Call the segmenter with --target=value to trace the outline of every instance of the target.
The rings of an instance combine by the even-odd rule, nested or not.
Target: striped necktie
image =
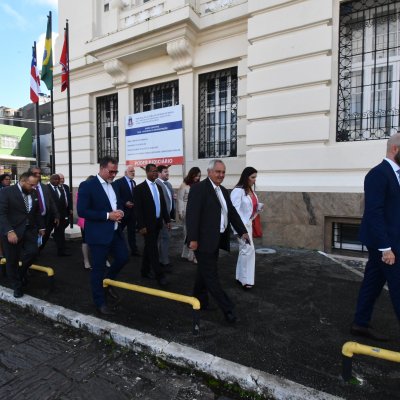
[[[28,195],[27,195],[24,193],[22,193],[25,206],[27,212],[28,214],[30,210],[29,206],[29,202]]]

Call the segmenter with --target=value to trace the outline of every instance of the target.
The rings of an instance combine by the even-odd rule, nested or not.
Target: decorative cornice
[[[110,59],[112,60],[108,60],[103,63],[104,67],[104,70],[112,77],[113,81],[113,85],[115,86],[123,84],[127,82],[127,76],[128,68],[126,64],[117,59]]]
[[[173,62],[175,71],[179,72],[183,70],[192,68],[193,58],[193,46],[187,38],[183,37],[167,43],[167,51]]]

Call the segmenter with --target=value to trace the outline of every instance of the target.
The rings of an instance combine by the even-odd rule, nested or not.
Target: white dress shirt
[[[227,214],[228,212],[226,201],[219,186],[218,185],[218,190],[216,190],[217,187],[210,178],[208,178],[210,181],[212,185],[215,192],[219,199],[222,204],[220,205],[223,206],[225,208],[226,212]],[[221,209],[220,231],[220,233],[223,233],[225,230],[228,223],[228,221],[226,221],[226,226],[225,223],[225,219],[223,213]]]
[[[117,200],[116,195],[113,188],[111,184],[110,184],[98,175],[97,176],[97,177],[101,184],[110,202],[111,207],[113,211],[117,210]],[[116,222],[115,221],[114,230],[118,229],[118,223]],[[107,213],[107,220],[109,217],[109,213]]]

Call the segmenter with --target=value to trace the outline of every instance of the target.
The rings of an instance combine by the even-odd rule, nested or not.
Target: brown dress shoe
[[[389,341],[388,337],[378,332],[377,332],[370,327],[365,327],[354,324],[351,327],[350,332],[352,335],[364,337],[374,340],[379,341]]]

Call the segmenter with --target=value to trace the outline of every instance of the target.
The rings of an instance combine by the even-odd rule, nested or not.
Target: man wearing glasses
[[[104,278],[115,279],[122,268],[128,261],[129,255],[127,247],[120,228],[120,223],[124,215],[120,198],[118,198],[111,184],[118,173],[118,161],[111,157],[105,157],[100,160],[100,169],[96,178],[83,182],[79,188],[77,208],[78,215],[85,219],[85,239],[90,249],[92,258],[91,284],[93,300],[98,311],[104,315],[113,315],[112,303],[116,304],[119,300],[118,294],[109,286],[104,292],[102,283]],[[110,267],[105,274],[106,259],[110,253],[114,259]]]

